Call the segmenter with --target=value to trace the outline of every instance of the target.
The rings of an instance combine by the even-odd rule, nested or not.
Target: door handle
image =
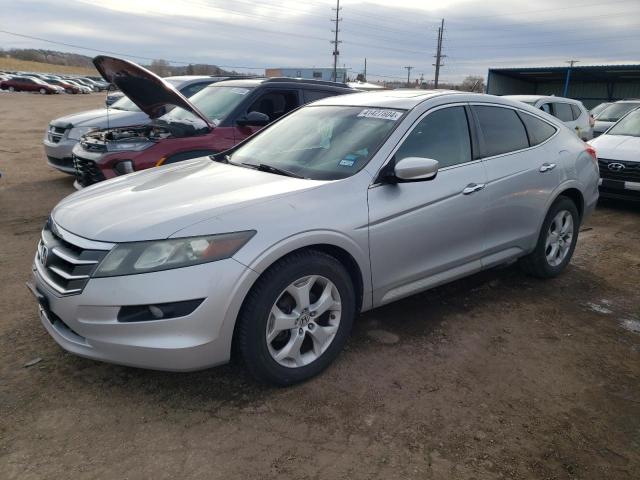
[[[556,164],[554,163],[548,163],[546,162],[542,164],[539,170],[540,172],[544,172],[552,170],[556,167]]]
[[[481,190],[485,187],[485,184],[480,184],[470,183],[464,188],[462,192],[464,195],[468,195],[477,192]]]

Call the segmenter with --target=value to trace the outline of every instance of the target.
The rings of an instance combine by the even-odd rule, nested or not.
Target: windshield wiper
[[[246,163],[242,163],[242,164],[253,168],[262,171],[275,174],[292,177],[296,178],[305,179],[306,177],[296,173],[286,170],[267,164],[263,163],[257,164]]]

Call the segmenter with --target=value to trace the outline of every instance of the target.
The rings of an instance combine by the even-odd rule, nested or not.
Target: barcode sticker
[[[402,116],[403,112],[394,110],[384,109],[363,109],[358,115],[358,117],[371,118],[382,119],[386,120],[397,121]]]

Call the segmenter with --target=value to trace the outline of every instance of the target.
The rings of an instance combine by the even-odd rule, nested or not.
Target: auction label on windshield
[[[232,88],[231,91],[236,94],[243,95],[247,94],[249,91],[249,89],[243,88]]]
[[[387,120],[396,121],[402,116],[403,112],[394,110],[384,109],[365,109],[359,113],[358,117],[370,118],[383,119]]]

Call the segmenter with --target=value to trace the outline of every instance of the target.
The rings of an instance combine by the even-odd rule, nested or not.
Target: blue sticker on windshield
[[[359,155],[349,154],[347,155],[346,155],[344,159],[343,159],[339,162],[339,166],[343,166],[352,167],[355,163]]]

